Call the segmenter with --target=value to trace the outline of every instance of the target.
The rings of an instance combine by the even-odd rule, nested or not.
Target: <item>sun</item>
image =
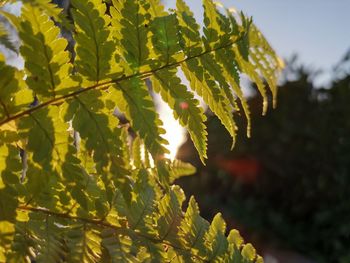
[[[163,127],[166,131],[166,134],[162,136],[170,143],[165,147],[171,152],[165,157],[171,158],[169,159],[174,160],[176,156],[177,152],[179,148],[186,140],[186,130],[174,119],[172,111],[169,106],[165,103],[162,101],[160,99],[158,105],[159,109],[160,117],[163,122]]]

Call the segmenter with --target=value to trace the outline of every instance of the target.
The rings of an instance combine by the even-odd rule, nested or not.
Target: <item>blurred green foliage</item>
[[[209,148],[208,156],[210,161],[205,168],[195,157],[195,151],[189,142],[183,145],[178,154],[179,158],[197,165],[199,175],[181,179],[179,183],[183,186],[188,195],[196,194],[205,217],[211,218],[216,211],[223,211],[224,216],[231,221],[234,226],[249,230],[248,235],[251,239],[268,240],[278,246],[300,252],[319,262],[350,262],[350,75],[342,72],[341,77],[331,83],[331,87],[315,89],[311,81],[313,74],[304,68],[292,64],[287,67],[286,79],[293,75],[293,80],[287,80],[279,89],[277,109],[268,111],[267,116],[261,117],[261,103],[257,94],[250,101],[252,116],[252,136],[250,140],[245,137],[244,131],[240,131],[236,147],[230,152],[230,139],[216,118],[208,112]]]

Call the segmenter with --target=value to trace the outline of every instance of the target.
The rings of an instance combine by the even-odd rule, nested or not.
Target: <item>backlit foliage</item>
[[[183,209],[185,197],[181,188],[172,184],[176,178],[193,173],[194,169],[191,165],[166,159],[167,142],[163,137],[165,132],[154,105],[151,91],[158,93],[173,111],[175,117],[188,131],[202,161],[206,159],[207,135],[203,110],[198,100],[199,96],[220,120],[234,140],[237,127],[234,119],[241,110],[247,119],[249,133],[249,109],[240,87],[240,74],[245,73],[256,83],[264,101],[264,112],[267,106],[265,81],[276,97],[276,78],[280,65],[277,57],[264,38],[248,17],[223,10],[219,12],[212,1],[204,0],[204,27],[200,28],[185,2],[178,0],[175,10],[166,11],[159,0],[113,0],[107,5],[101,0],[72,0],[71,14],[74,22],[70,27],[61,10],[47,0],[23,1],[20,17],[1,11],[17,31],[20,39],[20,54],[24,61],[24,70],[6,64],[4,56],[0,55],[0,262],[143,262],[263,262],[250,244],[244,244],[237,231],[232,229],[226,237],[226,224],[219,213],[210,223],[201,217],[196,202],[192,196]],[[61,36],[61,29],[57,23],[72,28],[75,51],[67,49],[68,41]],[[1,43],[12,49],[5,27],[0,26]],[[128,119],[130,124],[121,124],[117,116],[116,109]],[[189,87],[183,84],[184,78],[188,79]]]

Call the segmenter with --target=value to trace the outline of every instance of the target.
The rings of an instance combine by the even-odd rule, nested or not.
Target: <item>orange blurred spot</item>
[[[187,102],[182,102],[179,104],[180,108],[184,110],[189,108],[189,106]]]
[[[247,158],[227,159],[221,158],[217,160],[217,163],[220,168],[224,170],[232,176],[240,180],[245,183],[252,183],[256,180],[261,168],[259,161],[254,158]]]

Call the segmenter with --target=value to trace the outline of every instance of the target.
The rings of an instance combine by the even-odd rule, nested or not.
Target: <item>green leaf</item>
[[[97,83],[102,81],[108,77],[111,68],[110,63],[114,49],[113,41],[110,38],[110,31],[107,26],[110,22],[110,16],[105,15],[106,9],[106,5],[100,0],[95,0],[83,1],[73,0],[72,3],[75,8],[72,12],[76,29],[76,33],[74,37],[76,42],[75,49],[76,54],[75,63],[76,68],[79,73],[93,83]]]
[[[209,227],[209,223],[204,219],[200,216],[199,211],[198,205],[193,197],[191,197],[189,202],[188,207],[183,220],[180,227],[181,229],[180,236],[185,247],[189,249],[194,255],[198,255],[205,252],[206,248],[204,244],[204,238],[205,234]]]
[[[117,105],[119,109],[123,112],[130,121],[133,129],[138,133],[143,140],[147,148],[152,155],[154,160],[161,158],[168,150],[162,145],[168,144],[167,141],[160,136],[166,132],[162,127],[162,123],[155,111],[153,102],[144,83],[139,78],[133,78],[117,84],[116,98],[118,98]]]
[[[181,45],[184,52],[188,57],[191,57],[200,54],[203,50],[202,43],[200,35],[200,28],[193,16],[193,14],[189,8],[183,0],[176,0],[176,8],[177,6],[176,12],[179,25],[179,29],[181,33],[179,34],[180,40]]]
[[[245,260],[249,262],[255,260],[255,259],[257,255],[256,256],[256,251],[254,247],[249,243],[245,245],[244,246],[242,250],[242,255]]]
[[[204,14],[204,24],[205,26],[203,32],[204,32],[205,40],[207,46],[214,47],[221,43],[222,41],[222,37],[224,33],[224,32],[221,31],[220,20],[214,2],[210,0],[203,0]]]
[[[32,92],[28,89],[23,79],[23,73],[13,67],[6,65],[4,61],[0,59],[0,114],[0,120],[5,120],[3,119],[9,118],[13,115],[21,111],[26,109],[33,100]]]
[[[132,256],[133,241],[128,236],[122,235],[112,230],[104,230],[102,233],[102,245],[108,252],[108,257],[112,263],[116,263],[123,262],[121,263],[142,262],[137,260],[137,259],[133,254]]]
[[[60,30],[48,16],[41,12],[39,8],[27,4],[22,7],[22,20],[20,24],[19,36],[20,36],[22,43],[19,51],[25,60],[25,67],[27,76],[26,81],[28,87],[34,91],[39,100],[52,99],[58,96],[66,94],[74,90],[76,83],[71,79],[72,66],[70,63],[70,58],[69,53],[65,50],[68,44],[66,39],[59,37]]]
[[[0,24],[0,44],[2,45],[8,49],[16,53],[17,53],[17,49],[16,48],[9,37],[8,33],[3,24]]]
[[[48,215],[36,214],[32,214],[28,223],[31,229],[33,234],[37,240],[38,249],[38,253],[37,260],[40,262],[46,262],[51,263],[58,262],[62,258],[65,253],[63,244],[59,238],[59,235],[62,230],[55,223],[54,219]]]
[[[14,228],[14,224],[10,223],[11,222],[1,220],[0,223],[0,260],[4,262],[5,262],[7,258],[6,255],[7,254],[11,251],[11,245],[10,247],[13,238]]]
[[[284,65],[283,61],[279,58],[266,39],[263,35],[255,25],[251,25],[249,34],[250,44],[252,48],[251,57],[257,68],[260,72],[267,82],[272,93],[273,97],[273,107],[276,107],[277,99],[277,87],[278,75],[275,69],[283,69]]]
[[[141,150],[141,144],[140,139],[141,138],[137,137],[133,140],[132,149],[133,163],[136,168],[140,168],[142,167]]]
[[[133,195],[133,199],[127,208],[128,213],[126,215],[128,219],[131,229],[136,229],[140,230],[145,233],[151,233],[154,231],[153,228],[152,215],[156,207],[155,198],[156,200],[156,193],[154,185],[151,184],[147,171],[142,169],[137,175],[138,179],[134,187]]]
[[[200,46],[199,41],[199,33],[190,31],[188,28],[196,28],[197,26],[192,14],[186,5],[181,1],[177,2],[178,10],[179,26],[182,33],[183,43],[188,45],[184,50],[186,55],[192,57],[180,65],[187,79],[189,80],[192,90],[202,97],[204,101],[215,114],[217,115],[234,140],[236,135],[236,125],[232,115],[232,110],[229,99],[228,99],[223,91],[216,83],[215,75],[216,77],[219,69],[211,69],[206,64],[211,58],[210,52],[204,52],[202,56],[193,55],[192,46]],[[215,37],[211,31],[210,36],[212,38]],[[199,53],[201,48],[195,48]],[[215,41],[212,39],[207,40],[210,42]]]
[[[10,262],[18,262],[23,263],[27,262],[27,257],[31,255],[31,251],[30,253],[31,248],[35,245],[35,240],[32,235],[31,235],[29,226],[27,221],[23,221],[25,222],[16,222],[14,230],[13,239],[11,243],[11,247],[7,250],[5,255],[7,260]]]
[[[67,248],[68,246],[67,262],[73,262],[71,263],[80,262],[98,262],[101,255],[101,248],[100,246],[101,238],[96,230],[91,228],[88,224],[84,223],[79,225],[71,226],[70,227],[66,234],[67,236]]]
[[[207,134],[204,122],[206,118],[203,112],[202,108],[200,108],[198,100],[195,99],[193,94],[182,84],[180,78],[176,76],[177,71],[175,67],[171,69],[167,69],[161,70],[155,73],[152,82],[155,92],[160,93],[162,98],[169,106],[173,111],[175,119],[179,121],[182,126],[186,127],[203,163],[205,158],[207,158],[206,152],[207,144]]]
[[[178,34],[177,30],[178,26],[176,16],[175,14],[169,14],[164,11],[164,7],[156,0],[151,0],[151,9],[152,19],[150,27],[152,32],[152,38],[153,48],[152,50],[157,58],[156,62],[157,66],[163,65],[167,65],[171,63],[174,63],[178,60],[183,58],[183,54],[179,52],[181,49],[179,42]]]
[[[128,72],[136,72],[142,69],[148,69],[150,51],[148,45],[148,35],[150,19],[149,11],[150,5],[145,0],[133,1],[123,0],[114,5],[116,12],[111,13],[116,15],[115,18],[118,23],[118,31],[121,49],[120,54],[127,63],[126,65]]]
[[[196,173],[196,168],[192,165],[190,163],[186,163],[179,160],[175,160],[169,164],[169,168],[171,176],[171,182],[181,177],[186,176],[192,175]]]
[[[160,240],[168,240],[176,245],[177,241],[177,237],[182,219],[182,211],[181,207],[185,197],[182,189],[177,186],[173,186],[170,190],[169,194],[165,195],[160,201],[158,207],[158,211],[156,216],[156,220],[158,235]]]
[[[232,93],[232,90],[240,101],[247,120],[247,136],[250,137],[250,131],[251,123],[249,107],[247,102],[240,87],[240,79],[239,72],[234,51],[230,48],[220,49],[216,50],[214,56],[206,56],[202,58],[205,59],[207,65],[210,65],[211,72],[219,83],[221,88],[223,89],[233,108],[238,111],[236,101]],[[213,41],[213,36],[220,36],[214,42],[224,44],[228,43],[228,44],[232,43],[232,36],[236,37],[240,37],[239,34],[244,36],[248,35],[249,28],[247,24],[246,28],[242,26],[241,33],[237,27],[236,29],[237,24],[234,17],[230,13],[228,18],[223,15],[219,12],[211,1],[204,1],[205,15],[205,34],[207,43],[212,43]],[[218,60],[220,64],[217,63]]]
[[[16,208],[18,204],[18,192],[15,186],[19,183],[21,172],[21,164],[18,155],[18,150],[14,146],[10,145],[1,145],[0,148],[0,221],[9,221],[14,222],[16,215]]]
[[[48,171],[56,170],[61,171],[66,155],[69,150],[69,144],[71,141],[68,131],[68,124],[63,121],[62,110],[58,107],[54,106],[47,109],[43,109],[21,119],[18,125],[20,132],[20,136],[23,138],[27,138],[28,141],[25,148],[29,153],[32,153],[32,160],[40,165],[44,169]]]
[[[214,217],[214,218],[210,226],[208,231],[205,235],[205,241],[207,248],[209,248],[210,252],[209,261],[220,262],[221,262],[222,258],[222,257],[226,251],[228,246],[228,243],[226,237],[225,238],[226,225],[220,213]]]
[[[0,13],[14,28],[18,30],[20,27],[20,21],[19,17],[18,17],[15,15],[11,13],[4,10],[1,10],[0,8]],[[2,24],[0,27],[3,27]]]
[[[230,103],[228,99],[223,92],[217,85],[215,81],[207,71],[203,64],[197,59],[193,59],[185,64],[182,64],[182,69],[186,77],[190,82],[191,88],[199,95],[203,98],[204,102],[208,105],[212,112],[216,114],[234,140],[236,136],[236,125],[232,115],[232,109]]]

